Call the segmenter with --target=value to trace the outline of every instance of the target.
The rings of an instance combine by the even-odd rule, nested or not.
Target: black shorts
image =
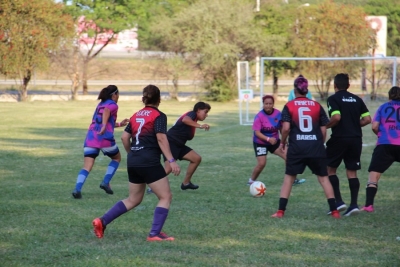
[[[346,170],[361,170],[361,160],[360,160],[362,149],[362,139],[357,137],[355,138],[343,138],[331,137],[326,144],[327,162],[327,166],[334,168],[338,168],[342,161],[343,160]]]
[[[391,166],[393,162],[400,162],[400,146],[396,145],[391,145],[388,144],[384,145],[380,145],[376,146],[373,152],[370,164],[368,170],[368,172],[375,171],[373,172],[383,173]]]
[[[160,164],[156,166],[146,167],[129,167],[127,168],[129,180],[130,183],[139,184],[144,184],[142,183],[150,184],[159,180],[167,176],[165,171],[162,165]]]
[[[294,176],[298,174],[302,174],[304,172],[306,165],[312,172],[312,173],[318,176],[326,176],[328,175],[327,170],[326,158],[322,158],[321,157],[317,158],[287,158],[286,163],[286,167],[285,174]]]
[[[173,157],[176,160],[182,160],[184,156],[193,150],[193,149],[185,145],[178,145],[172,142],[169,142],[170,149]],[[164,162],[167,161],[166,157],[163,155]]]
[[[255,150],[255,156],[257,157],[261,156],[265,156],[269,153],[267,152],[274,153],[277,148],[278,148],[280,144],[280,140],[277,140],[276,144],[274,145],[267,145],[255,143],[253,141],[254,152]]]

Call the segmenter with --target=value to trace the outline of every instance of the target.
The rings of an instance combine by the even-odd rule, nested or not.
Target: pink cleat
[[[364,206],[361,210],[368,212],[374,212],[374,208],[373,205],[368,205],[370,206]]]

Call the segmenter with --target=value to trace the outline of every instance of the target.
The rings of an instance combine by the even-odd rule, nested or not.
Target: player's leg
[[[142,201],[146,187],[145,178],[143,174],[142,168],[128,168],[129,184],[129,196],[125,199],[118,202],[109,210],[102,216],[93,220],[94,233],[98,238],[102,238],[107,225],[120,216],[130,210],[139,205]]]
[[[84,184],[95,162],[96,157],[99,155],[100,150],[96,148],[85,147],[84,150],[84,162],[83,167],[79,172],[76,181],[75,189],[73,190],[72,195],[75,199],[81,199],[82,197],[81,191]]]
[[[257,162],[247,183],[247,185],[251,185],[259,176],[263,170],[266,165],[267,160],[267,156],[268,150],[266,145],[262,145],[255,143],[253,143],[253,147],[255,152],[256,160]]]
[[[361,162],[362,142],[362,138],[352,138],[350,142],[347,143],[347,150],[343,158],[344,163],[346,168],[346,172],[348,180],[350,192],[351,200],[350,204],[348,208],[344,214],[344,216],[349,216],[354,215],[359,213],[358,200],[358,196],[360,187],[360,183],[357,174],[357,170],[361,170]]]
[[[148,184],[156,196],[158,197],[159,201],[154,211],[153,223],[148,237],[147,238],[148,241],[153,241],[174,240],[174,238],[167,235],[161,231],[166,220],[168,215],[170,206],[172,199],[172,195],[168,179],[165,175],[164,169],[158,169],[153,168],[152,173],[153,178],[154,182]],[[155,178],[160,175],[164,178]],[[162,171],[164,174],[162,175]]]
[[[335,138],[331,137],[326,144],[327,162],[327,166],[328,176],[334,191],[335,198],[338,210],[341,211],[345,210],[347,207],[342,198],[340,188],[340,184],[339,179],[337,175],[337,169],[341,163],[346,149],[347,144],[345,142],[345,138],[340,138],[344,140],[341,143],[339,138]],[[330,211],[328,214],[330,215]]]
[[[197,189],[200,187],[199,186],[192,183],[191,184],[191,179],[194,173],[201,162],[202,159],[200,155],[193,150],[188,151],[190,152],[185,153],[185,154],[182,159],[190,162],[187,169],[184,180],[183,181],[181,185],[181,189],[183,190],[190,189]]]
[[[102,150],[105,155],[111,158],[111,160],[107,168],[105,175],[101,184],[100,183],[100,188],[104,190],[107,194],[113,194],[113,192],[110,185],[110,182],[117,170],[119,166],[121,159],[121,155],[120,153],[117,145],[114,146],[109,148],[103,148]]]

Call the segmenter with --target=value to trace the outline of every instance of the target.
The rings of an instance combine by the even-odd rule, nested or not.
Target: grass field
[[[203,156],[203,161],[193,178],[193,182],[200,185],[199,191],[180,191],[179,186],[183,178],[187,162],[178,162],[183,170],[179,177],[170,177],[173,194],[173,202],[164,230],[175,237],[175,242],[151,243],[145,241],[151,225],[153,213],[157,200],[154,195],[146,195],[141,205],[108,225],[104,238],[100,240],[93,235],[91,221],[101,215],[128,194],[125,153],[119,169],[111,182],[115,195],[106,195],[99,186],[109,161],[105,156],[99,157],[83,189],[83,200],[74,200],[71,195],[78,171],[82,168],[82,143],[97,101],[65,102],[35,102],[26,103],[0,103],[0,111],[3,117],[0,127],[0,179],[1,183],[0,206],[0,266],[164,266],[400,266],[400,242],[395,239],[399,236],[400,196],[399,164],[395,164],[382,176],[375,203],[376,212],[335,220],[326,215],[328,205],[316,178],[307,170],[301,177],[307,179],[306,183],[293,188],[284,219],[269,218],[277,209],[280,189],[284,172],[284,162],[274,155],[269,156],[266,168],[259,179],[267,185],[267,194],[262,198],[251,198],[246,183],[256,162],[253,151],[251,126],[240,126],[237,103],[211,103],[212,108],[206,121],[211,127],[210,132],[198,131],[194,140],[187,143]],[[363,206],[365,199],[365,187],[368,175],[367,170],[375,139],[368,125],[365,131],[362,169],[359,173],[361,185],[359,204]],[[184,112],[191,109],[194,102],[163,101],[160,107],[169,117],[169,126]],[[120,101],[119,119],[129,116],[143,105],[138,102]],[[350,197],[343,165],[339,170],[343,199],[348,202]],[[121,149],[120,136],[122,129],[117,128],[116,138]],[[371,111],[375,111],[378,104],[368,104]],[[282,108],[283,103],[278,103],[277,108]]]

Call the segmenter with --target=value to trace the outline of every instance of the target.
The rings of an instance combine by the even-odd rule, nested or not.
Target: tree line
[[[29,84],[34,70],[47,71],[50,62],[61,64],[71,80],[71,93],[74,100],[80,87],[84,95],[88,93],[89,65],[122,30],[137,28],[140,50],[153,50],[169,52],[162,60],[160,70],[175,84],[170,96],[177,97],[180,75],[191,69],[200,75],[207,93],[207,99],[218,101],[232,100],[236,94],[236,61],[253,61],[258,57],[342,57],[369,56],[376,46],[376,32],[365,18],[368,15],[388,16],[387,56],[400,56],[400,5],[396,5],[397,0],[361,0],[353,1],[315,0],[306,2],[297,0],[167,0],[163,1],[153,0],[144,1],[130,0],[66,0],[56,2],[52,0],[0,0],[0,74],[20,81],[20,100],[27,100]],[[325,62],[270,61],[264,65],[265,77],[271,77],[274,82],[274,94],[278,91],[279,77],[284,74],[301,72],[316,82],[319,95],[322,99],[327,96],[333,76],[338,72],[347,72],[354,78],[360,77],[360,68],[366,73],[366,62],[361,61],[343,62],[345,61]],[[366,78],[374,80],[376,71],[383,79],[393,74],[390,67],[382,64]],[[86,44],[79,41],[84,34],[94,40],[94,44]]]

